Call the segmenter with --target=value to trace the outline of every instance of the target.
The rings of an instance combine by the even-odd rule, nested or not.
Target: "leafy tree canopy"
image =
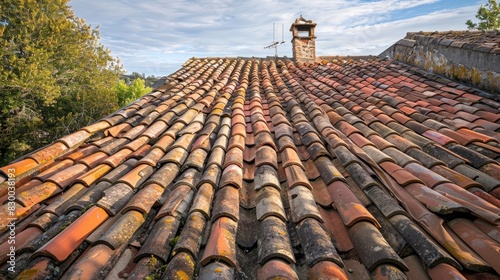
[[[84,20],[75,16],[68,4],[69,0],[1,0],[0,5],[0,163],[4,164],[29,151],[47,144],[60,137],[94,121],[118,109],[118,100],[113,88],[117,81],[121,70],[119,61],[110,56],[110,52],[100,43],[98,30],[87,25]]]
[[[147,93],[151,92],[152,88],[145,86],[145,82],[142,78],[138,78],[133,81],[131,85],[127,85],[124,80],[120,80],[118,84],[116,85],[115,89],[117,94],[119,107],[121,107],[126,105],[137,99]]]
[[[480,30],[500,30],[500,8],[496,0],[488,0],[488,3],[484,5],[481,5],[475,17],[480,20],[478,23],[474,23],[470,20],[467,20],[466,23],[468,29],[473,30],[475,29]]]

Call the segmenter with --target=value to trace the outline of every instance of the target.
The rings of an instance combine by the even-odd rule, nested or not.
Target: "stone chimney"
[[[292,38],[293,56],[295,60],[303,62],[308,61],[316,61],[315,42],[316,37],[314,31],[316,24],[309,20],[304,19],[301,14],[300,18],[297,18],[293,24],[291,25],[290,30],[292,33]]]

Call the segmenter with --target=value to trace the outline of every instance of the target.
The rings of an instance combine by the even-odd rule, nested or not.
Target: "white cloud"
[[[100,25],[101,41],[111,50],[113,55],[120,57],[127,70],[148,74],[167,75],[175,71],[190,57],[227,56],[251,56],[262,57],[274,55],[274,49],[263,49],[272,42],[272,30],[273,22],[285,24],[285,45],[280,46],[279,55],[291,56],[289,25],[301,14],[308,19],[313,19],[318,25],[316,29],[318,55],[341,55],[378,54],[393,43],[405,36],[407,31],[465,29],[465,19],[473,18],[478,6],[475,0],[460,1],[455,10],[432,10],[433,5],[446,0],[379,0],[375,1],[321,0],[298,1],[262,0],[249,1],[233,0],[108,0],[104,1],[72,0],[69,5],[73,6],[76,15],[85,19],[93,26]],[[279,24],[276,29],[277,39],[282,40]]]

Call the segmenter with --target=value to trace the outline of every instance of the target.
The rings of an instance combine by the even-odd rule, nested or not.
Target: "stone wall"
[[[410,39],[402,39],[379,55],[379,57],[387,57],[413,65],[433,73],[443,75],[454,80],[465,83],[492,93],[500,100],[500,49],[493,47],[486,47],[480,44],[463,43],[448,39],[444,39],[430,36],[415,36],[411,33]]]
[[[316,59],[315,44],[315,38],[311,37],[307,37],[309,38],[294,38],[292,43],[293,47],[293,55],[296,61],[315,61]]]

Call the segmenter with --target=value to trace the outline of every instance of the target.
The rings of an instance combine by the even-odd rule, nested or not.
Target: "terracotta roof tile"
[[[457,269],[464,266],[464,275],[472,279],[491,274],[483,272],[493,266],[497,237],[495,223],[500,219],[500,181],[498,115],[499,103],[491,99],[491,95],[392,60],[371,59],[326,60],[321,63],[302,63],[284,59],[192,58],[167,79],[167,84],[112,115],[0,169],[0,201],[7,202],[9,168],[16,168],[16,211],[21,239],[19,272],[39,269],[38,277],[52,276],[50,268],[57,264],[60,270],[56,278],[84,275],[90,277],[115,277],[143,278],[150,274],[153,257],[158,261],[154,268],[164,279],[180,277],[207,279],[262,278],[284,277],[288,279],[317,278],[381,278],[410,276],[424,278],[449,273],[462,278]],[[87,240],[58,247],[61,238],[80,225],[83,219],[88,227],[69,237]],[[7,245],[7,217],[5,213],[0,219],[3,229],[1,249]],[[484,248],[470,248],[471,236],[489,240]],[[100,219],[89,217],[95,210],[105,213]]]
[[[80,217],[73,223],[65,229],[58,235],[39,249],[33,254],[33,258],[39,255],[48,255],[58,261],[64,261],[85,238],[89,234],[103,222],[108,218],[107,213],[102,209],[98,207],[93,207]]]

